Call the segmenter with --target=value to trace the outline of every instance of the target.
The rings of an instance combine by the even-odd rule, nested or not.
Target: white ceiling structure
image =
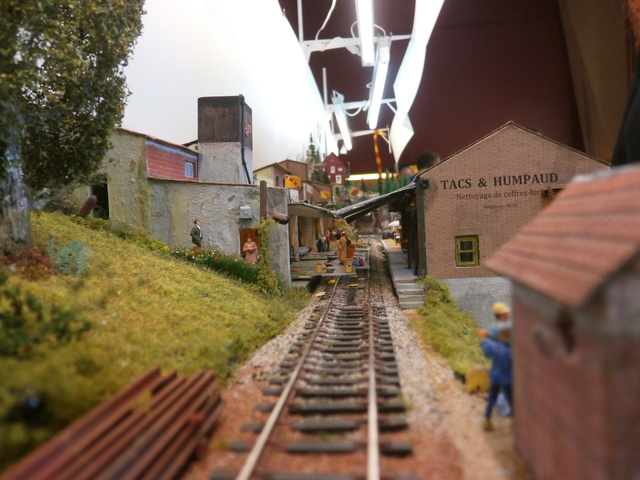
[[[195,139],[197,135],[197,97],[244,95],[247,105],[252,109],[254,141],[254,164],[256,168],[284,159],[304,160],[311,134],[321,154],[338,153],[338,140],[347,140],[345,133],[332,132],[329,121],[336,107],[327,100],[328,94],[317,85],[307,63],[311,51],[319,45],[323,48],[363,48],[360,37],[345,40],[349,45],[326,46],[334,39],[317,39],[316,43],[297,38],[282,12],[277,0],[197,0],[181,3],[170,0],[146,0],[143,32],[136,45],[133,56],[125,71],[131,95],[126,108],[122,127],[181,144]],[[391,146],[397,160],[413,132],[408,114],[421,79],[428,40],[444,0],[416,0],[414,25],[407,49],[394,83],[395,99],[380,99],[394,110],[395,116],[389,132]],[[370,98],[356,104],[344,105],[345,110],[351,109],[370,110]],[[382,36],[364,41],[380,47],[392,38]],[[373,0],[364,0],[370,5]]]
[[[354,102],[345,103],[340,92],[332,92],[330,104],[328,92],[322,91],[327,110],[334,114],[337,126],[335,138],[341,141],[341,152],[351,150],[351,136],[370,135],[378,128],[378,115],[382,103],[388,105],[394,112],[393,121],[388,133],[391,148],[397,163],[403,150],[414,133],[408,114],[417,93],[423,73],[428,43],[443,4],[445,0],[416,0],[412,31],[410,35],[386,35],[386,31],[377,25],[373,13],[373,0],[342,0],[355,1],[357,16],[354,38],[318,38],[322,29],[316,34],[316,38],[311,40],[305,38],[302,19],[304,15],[302,0],[298,0],[298,24],[299,40],[307,59],[315,51],[324,51],[336,48],[344,48],[361,56],[362,67],[374,66],[369,98]],[[408,38],[409,42],[393,85],[395,98],[381,98],[385,83],[390,82],[387,76],[391,41]],[[349,130],[347,117],[366,111],[369,130],[353,132]],[[329,21],[337,0],[333,0],[324,23]]]

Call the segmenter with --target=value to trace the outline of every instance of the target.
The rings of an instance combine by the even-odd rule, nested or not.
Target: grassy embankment
[[[456,301],[451,295],[446,285],[431,277],[426,277],[421,281],[425,291],[425,305],[417,311],[421,320],[413,322],[413,326],[419,333],[425,343],[429,345],[444,358],[452,369],[457,378],[464,380],[470,366],[478,365],[489,365],[489,360],[483,355],[480,345],[480,339],[478,335],[478,326],[472,314],[461,311]]]
[[[148,247],[158,243],[142,236],[135,241],[122,239],[112,233],[93,229],[89,223],[54,213],[43,213],[33,216],[34,239],[40,248],[60,248],[80,241],[71,250],[72,260],[89,268],[66,269],[68,274],[61,274],[43,264],[33,268],[0,267],[0,470],[155,365],[187,375],[203,369],[213,369],[221,381],[229,378],[235,365],[249,356],[253,350],[281,332],[308,300],[308,294],[295,290],[276,296],[263,295],[258,288],[172,257],[167,247],[152,252]]]

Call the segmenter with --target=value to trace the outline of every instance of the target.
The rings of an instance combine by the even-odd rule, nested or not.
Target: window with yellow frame
[[[464,267],[475,266],[479,266],[479,247],[478,236],[463,236],[459,237],[456,237],[456,266]]]

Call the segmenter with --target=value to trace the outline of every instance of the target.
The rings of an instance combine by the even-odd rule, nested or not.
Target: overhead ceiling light
[[[422,82],[428,43],[445,0],[416,0],[412,34],[393,86],[394,94],[396,101],[396,110],[389,134],[389,138],[397,164],[404,149],[414,134],[409,116],[409,112]]]
[[[363,66],[369,66],[373,65],[374,59],[374,43],[373,34],[374,30],[373,15],[373,9],[372,0],[356,0],[356,9],[358,28],[358,34],[360,38],[361,48],[361,61]]]
[[[367,119],[368,125],[370,129],[375,129],[377,125],[389,65],[390,55],[390,46],[391,40],[387,37],[380,37],[377,42],[377,52],[372,85],[370,93],[369,105]]]
[[[352,142],[347,120],[346,112],[344,108],[344,96],[333,90],[332,95],[333,111],[344,143],[344,147],[348,152],[352,147]]]

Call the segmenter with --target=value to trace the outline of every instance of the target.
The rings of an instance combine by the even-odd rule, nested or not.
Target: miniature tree
[[[122,118],[127,92],[123,70],[137,37],[140,33],[144,0],[102,2],[97,0],[79,2],[67,0],[41,0],[3,3],[0,13],[0,63],[2,67],[2,78],[0,82],[0,196],[3,200],[0,210],[0,247],[8,252],[31,243],[30,211],[44,207],[55,194],[75,183],[87,181],[99,166],[109,146],[109,132]]]
[[[391,192],[395,190],[397,186],[395,183],[393,176],[391,175],[388,169],[386,169],[385,172],[385,177],[382,189],[381,194],[386,194]]]
[[[412,182],[411,181],[410,177],[405,173],[401,174],[398,180],[398,188],[404,187],[405,186]]]
[[[309,178],[313,181],[318,182],[322,182],[323,178],[323,170],[322,165],[320,161],[320,157],[319,153],[314,144],[312,135],[310,135],[309,140],[309,145],[306,154],[306,161],[308,165],[309,173]]]

